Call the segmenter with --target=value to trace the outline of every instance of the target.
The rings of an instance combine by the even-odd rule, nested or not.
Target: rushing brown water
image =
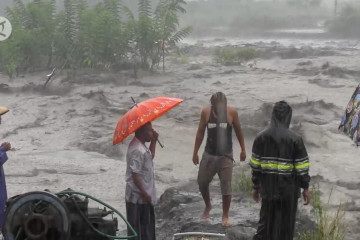
[[[3,119],[0,131],[2,140],[11,142],[16,150],[9,153],[9,161],[4,165],[9,196],[35,190],[49,189],[55,192],[68,187],[94,195],[124,212],[124,197],[125,153],[130,137],[123,144],[112,146],[113,131],[119,118],[132,105],[131,96],[139,101],[158,96],[169,96],[186,99],[181,105],[154,122],[154,128],[159,132],[161,141],[165,144],[164,150],[158,147],[155,161],[158,197],[169,187],[180,186],[191,181],[196,184],[197,169],[192,162],[192,150],[201,107],[209,103],[210,95],[216,91],[222,91],[227,95],[229,104],[237,108],[245,135],[247,155],[251,155],[251,147],[255,134],[265,126],[269,120],[272,103],[284,99],[293,106],[292,128],[302,134],[309,152],[311,167],[310,173],[320,184],[325,202],[332,190],[330,203],[335,209],[340,203],[345,204],[347,222],[349,226],[348,239],[353,239],[355,233],[360,231],[358,226],[360,203],[360,197],[358,172],[360,168],[359,149],[353,146],[351,139],[336,132],[341,116],[355,88],[359,84],[360,68],[360,52],[355,41],[302,40],[224,39],[207,39],[199,41],[189,40],[184,42],[191,45],[187,64],[179,64],[168,57],[166,73],[142,74],[136,82],[132,79],[129,72],[109,73],[100,73],[89,70],[78,71],[74,77],[57,76],[46,91],[40,90],[48,72],[31,73],[10,80],[4,75],[0,75],[1,104],[12,110]],[[242,66],[221,66],[213,62],[214,47],[220,45],[244,45],[251,46],[261,52],[260,58]],[[234,158],[239,161],[239,145],[234,137]],[[244,163],[237,162],[237,168],[248,167],[248,160]],[[251,218],[257,218],[257,212],[253,212]]]

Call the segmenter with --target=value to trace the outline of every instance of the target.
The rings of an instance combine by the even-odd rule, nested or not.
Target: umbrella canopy
[[[157,97],[144,101],[140,103],[135,103],[134,105],[119,121],[116,128],[113,139],[113,144],[117,144],[121,142],[128,136],[133,133],[138,129],[145,124],[154,120],[161,116],[166,112],[170,110],[180,104],[183,100],[183,99],[164,97]]]

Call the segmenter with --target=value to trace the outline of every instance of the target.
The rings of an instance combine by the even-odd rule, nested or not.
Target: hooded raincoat
[[[254,239],[281,240],[292,240],[293,238],[298,197],[300,197],[300,188],[308,189],[310,180],[309,171],[309,160],[307,152],[301,136],[289,129],[292,113],[291,107],[286,102],[282,101],[275,104],[272,115],[271,124],[266,129],[259,133],[254,141],[250,163],[252,170],[252,180],[255,188],[260,190],[260,194],[262,199],[262,205],[260,215],[259,227]]]

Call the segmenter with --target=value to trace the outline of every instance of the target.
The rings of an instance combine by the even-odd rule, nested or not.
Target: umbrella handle
[[[164,145],[159,141],[159,138],[157,141],[162,149],[163,147],[164,149]]]
[[[134,104],[133,105],[130,109],[131,109],[135,106],[138,107],[137,103],[136,102],[132,96],[131,97],[131,98]]]

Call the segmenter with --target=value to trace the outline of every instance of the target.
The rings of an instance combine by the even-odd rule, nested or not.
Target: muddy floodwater
[[[167,189],[177,187],[161,201],[170,201],[172,208],[162,202],[157,210],[159,218],[157,222],[159,239],[168,239],[174,231],[189,230],[215,230],[221,233],[221,198],[216,180],[212,186],[214,207],[212,218],[206,222],[199,219],[203,205],[196,182],[198,168],[192,164],[193,145],[201,108],[208,103],[212,93],[222,91],[227,95],[228,103],[238,110],[244,133],[248,158],[245,162],[239,163],[239,146],[234,136],[235,171],[242,169],[249,170],[248,164],[253,140],[256,134],[268,124],[273,103],[280,100],[287,100],[293,108],[292,128],[303,136],[311,161],[310,173],[313,183],[319,183],[323,199],[327,202],[330,194],[330,209],[336,209],[340,203],[344,205],[347,228],[347,239],[358,239],[360,214],[360,164],[359,157],[360,151],[347,136],[338,133],[337,129],[346,106],[354,90],[360,82],[360,44],[351,40],[241,39],[208,38],[204,39],[188,39],[182,43],[187,49],[185,62],[168,56],[166,72],[148,73],[140,71],[138,80],[133,80],[131,71],[122,71],[117,73],[97,72],[93,70],[80,70],[73,73],[56,76],[45,91],[41,88],[49,71],[23,74],[11,80],[0,74],[0,104],[9,108],[10,112],[3,117],[0,131],[1,141],[10,141],[16,150],[9,152],[9,160],[4,166],[9,196],[31,191],[49,189],[54,192],[69,188],[91,194],[125,213],[124,200],[126,163],[125,158],[126,149],[131,137],[117,147],[112,145],[113,132],[118,120],[132,105],[131,97],[139,101],[158,96],[167,96],[183,98],[183,103],[153,123],[165,147],[157,149],[155,163],[158,198]],[[232,225],[241,228],[247,234],[252,234],[256,226],[260,206],[243,193],[236,193],[230,213]],[[214,51],[217,46],[226,46],[230,49],[245,46],[255,48],[259,54],[258,59],[236,66],[224,66],[213,62]],[[311,219],[310,207],[301,207],[299,212]],[[171,203],[171,199],[180,199],[175,203]],[[119,227],[123,230],[125,226],[122,222]]]

